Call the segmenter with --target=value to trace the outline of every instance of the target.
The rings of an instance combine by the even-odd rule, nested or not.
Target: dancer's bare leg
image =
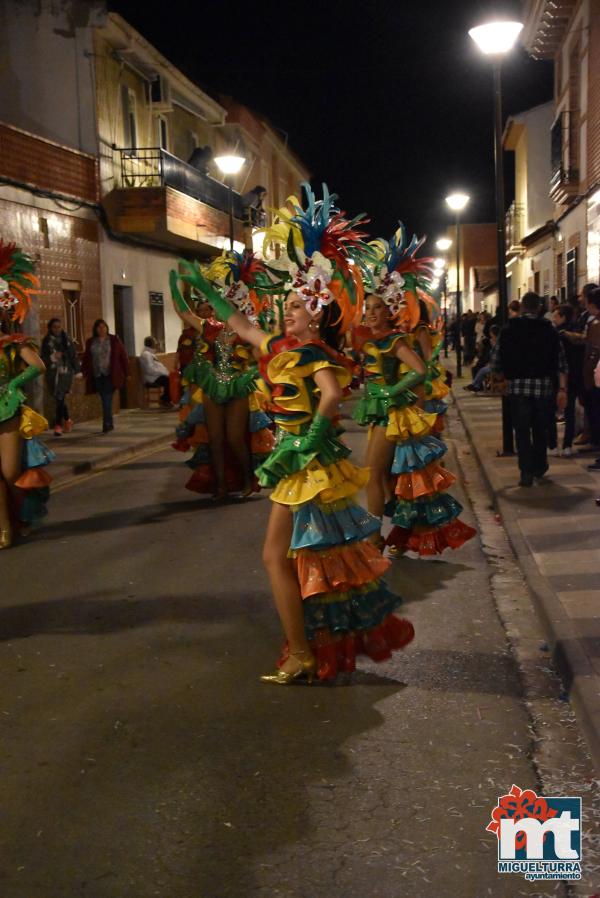
[[[251,459],[247,441],[247,433],[249,413],[249,406],[248,399],[239,398],[231,401],[225,406],[225,415],[226,437],[234,456],[243,476],[243,485],[242,492],[247,493],[251,490],[252,480]]]
[[[0,530],[11,531],[10,505],[11,495],[17,500],[17,488],[15,484],[21,472],[21,437],[19,431],[20,415],[0,425]]]
[[[206,395],[203,401],[211,454],[212,463],[217,483],[217,496],[224,496],[227,492],[225,473],[225,407],[214,402]]]
[[[384,427],[374,426],[371,432],[367,450],[366,463],[370,470],[370,478],[367,487],[367,506],[370,513],[380,518],[383,516],[386,494],[389,490],[390,473],[395,451],[395,444],[387,439],[385,435],[386,431]]]
[[[283,665],[283,670],[291,673],[298,669],[300,663],[291,656],[299,653],[303,659],[310,658],[311,652],[305,633],[303,609],[299,583],[292,561],[287,557],[292,533],[292,513],[288,507],[273,502],[267,529],[263,551],[263,562],[268,573],[275,603],[289,647],[290,656]]]

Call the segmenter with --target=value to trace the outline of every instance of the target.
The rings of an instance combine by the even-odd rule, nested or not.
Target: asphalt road
[[[4,898],[386,898],[511,898],[518,895],[563,895],[562,886],[529,884],[519,877],[497,874],[495,838],[484,831],[497,798],[514,784],[535,788],[537,773],[531,758],[530,718],[517,665],[511,653],[490,590],[490,566],[477,540],[442,561],[396,560],[388,581],[403,597],[418,634],[409,649],[384,665],[362,664],[351,687],[276,688],[260,684],[258,674],[272,669],[281,637],[260,563],[260,543],[270,501],[264,496],[216,508],[183,490],[187,472],[178,453],[167,451],[134,461],[55,494],[47,524],[27,543],[1,555],[0,685],[1,760],[0,895]],[[364,436],[350,435],[360,454]]]

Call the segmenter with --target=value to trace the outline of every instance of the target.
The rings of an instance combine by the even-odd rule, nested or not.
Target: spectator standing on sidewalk
[[[548,423],[550,411],[555,395],[558,409],[562,412],[566,403],[566,380],[567,368],[565,355],[558,335],[548,320],[539,317],[541,299],[536,293],[525,293],[521,301],[521,316],[510,320],[500,335],[497,352],[493,356],[494,368],[506,378],[512,421],[515,432],[520,473],[519,486],[531,487],[535,479],[541,481],[548,468],[547,453]]]
[[[567,383],[567,398],[564,413],[565,426],[563,440],[562,455],[568,458],[577,453],[573,448],[573,442],[575,434],[576,404],[577,398],[582,394],[583,388],[581,355],[579,347],[573,344],[565,334],[572,329],[575,311],[572,305],[565,303],[558,306],[553,313],[553,322],[561,341],[566,358],[568,368]]]
[[[108,433],[114,429],[112,406],[114,391],[123,387],[128,376],[129,370],[128,356],[123,344],[116,335],[111,335],[106,321],[98,318],[93,325],[92,336],[87,340],[81,367],[86,380],[86,394],[99,393],[102,405],[103,424],[102,433]]]
[[[169,371],[164,364],[156,358],[156,342],[152,336],[147,336],[144,341],[144,349],[140,356],[140,366],[143,382],[145,386],[158,387],[162,388],[163,393],[160,401],[161,405],[171,408],[171,404],[169,390]]]
[[[587,303],[588,317],[587,321],[583,367],[584,404],[590,427],[590,440],[593,446],[600,446],[600,390],[595,383],[595,370],[600,360],[600,288],[597,288],[589,293]],[[588,466],[588,470],[600,470],[600,456],[594,463]]]
[[[54,434],[58,437],[62,436],[63,431],[71,432],[73,425],[67,405],[66,398],[71,389],[74,377],[78,375],[81,369],[75,345],[70,336],[63,330],[61,320],[53,317],[47,324],[47,333],[42,341],[41,350],[41,357],[46,367],[45,379],[48,390],[55,403],[54,426]]]

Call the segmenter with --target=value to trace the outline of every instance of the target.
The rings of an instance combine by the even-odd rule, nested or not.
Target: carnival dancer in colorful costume
[[[22,530],[46,513],[45,506],[48,498],[50,477],[43,469],[55,457],[35,436],[48,428],[47,420],[25,405],[25,396],[21,388],[42,373],[45,367],[32,340],[15,331],[15,325],[22,324],[30,308],[31,295],[39,285],[33,271],[33,262],[12,243],[7,244],[0,240],[0,549],[8,548],[13,542],[16,530]]]
[[[463,506],[445,492],[457,478],[439,464],[448,448],[437,436],[439,416],[439,398],[444,391],[436,365],[441,342],[427,352],[423,349],[419,326],[423,308],[430,304],[431,259],[416,257],[425,238],[408,241],[402,224],[390,241],[377,240],[373,244],[380,257],[375,269],[375,294],[384,300],[419,359],[421,374],[418,378],[413,371],[405,375],[401,368],[399,383],[382,386],[376,382],[367,391],[366,405],[374,398],[382,402],[397,401],[399,397],[407,398],[406,387],[414,388],[409,404],[392,415],[409,416],[405,427],[398,426],[391,417],[386,430],[386,437],[396,442],[391,470],[394,480],[394,499],[389,504],[393,527],[385,543],[396,551],[411,551],[423,556],[440,554],[447,548],[458,548],[476,533],[473,529],[459,520]]]
[[[332,425],[344,388],[351,381],[346,358],[338,351],[340,336],[360,313],[364,290],[358,261],[365,250],[358,218],[350,221],[336,210],[325,186],[323,200],[317,202],[309,186],[304,185],[308,201],[306,211],[294,197],[287,200],[293,210],[279,209],[279,223],[266,230],[267,241],[286,245],[288,256],[270,264],[288,264],[288,289],[284,313],[285,333],[275,337],[254,326],[206,282],[201,272],[190,266],[184,276],[206,293],[218,316],[261,352],[261,372],[271,391],[271,407],[278,428],[276,448],[257,473],[261,484],[272,488],[272,505],[263,556],[287,642],[276,672],[262,678],[265,682],[286,685],[302,679],[328,680],[354,669],[356,655],[363,653],[380,662],[390,657],[391,651],[404,646],[413,638],[412,624],[393,615],[402,600],[390,593],[380,578],[389,564],[369,539],[380,523],[356,504],[355,496],[368,480],[368,471],[349,463],[350,450],[337,438]],[[177,302],[182,302],[175,275],[171,286]]]
[[[272,450],[274,439],[271,430],[271,421],[262,408],[256,387],[257,367],[250,346],[238,338],[234,331],[212,317],[202,318],[190,311],[180,312],[181,318],[198,332],[194,357],[183,372],[182,381],[184,392],[175,448],[181,451],[195,450],[188,464],[194,473],[186,485],[188,489],[201,493],[212,493],[215,500],[224,499],[229,493],[239,491],[245,498],[259,488],[253,472]],[[261,302],[257,291],[271,289],[272,284],[263,264],[250,254],[225,253],[207,269],[207,277],[221,286],[230,300],[242,314],[257,315]],[[249,290],[248,283],[255,285]]]
[[[406,330],[416,308],[405,292],[405,277],[401,272],[412,266],[411,255],[415,246],[414,238],[408,248],[405,243],[405,233],[402,226],[391,241],[373,241],[371,245],[377,256],[369,279],[370,292],[366,297],[365,324],[368,329],[361,346],[364,361],[365,391],[354,412],[354,418],[360,425],[369,427],[367,462],[372,472],[367,491],[369,511],[382,522],[385,505],[392,499],[395,482],[395,474],[407,464],[406,455],[410,455],[409,464],[414,465],[418,458],[427,458],[432,452],[443,451],[429,436],[436,417],[426,413],[419,407],[416,390],[426,377],[426,366],[420,355],[415,352]],[[379,531],[375,537],[382,549],[385,541]]]

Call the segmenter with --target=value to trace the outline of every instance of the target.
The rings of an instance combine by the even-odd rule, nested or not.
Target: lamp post
[[[228,185],[229,240],[230,244],[230,250],[233,251],[234,241],[233,195],[233,177],[239,172],[246,161],[244,157],[232,153],[216,157],[214,160],[222,174],[226,176]]]
[[[462,301],[460,285],[460,237],[459,224],[460,214],[468,204],[470,197],[463,193],[454,193],[447,196],[445,200],[448,206],[455,214],[456,283],[456,309],[457,329],[456,352],[456,372],[457,378],[462,376],[462,350],[461,335]]]
[[[469,29],[469,35],[484,54],[492,57],[493,69],[494,101],[494,151],[495,173],[496,217],[500,319],[502,324],[506,324],[508,303],[507,294],[506,269],[504,177],[503,171],[501,65],[503,56],[512,49],[523,27],[522,23],[513,21],[492,21],[492,22]]]
[[[443,278],[444,307],[443,311],[444,317],[444,357],[448,359],[448,313],[447,272],[445,268]],[[448,238],[439,238],[436,242],[436,248],[443,252],[447,252],[452,244],[452,240]]]
[[[486,24],[470,29],[469,34],[482,52],[492,58],[493,66],[494,110],[494,148],[498,269],[499,300],[501,324],[506,324],[508,317],[508,305],[506,272],[504,174],[503,169],[501,67],[502,59],[514,46],[523,27],[522,23],[514,21],[493,21]],[[502,421],[503,455],[514,455],[513,431],[509,403],[507,397],[502,397]]]

